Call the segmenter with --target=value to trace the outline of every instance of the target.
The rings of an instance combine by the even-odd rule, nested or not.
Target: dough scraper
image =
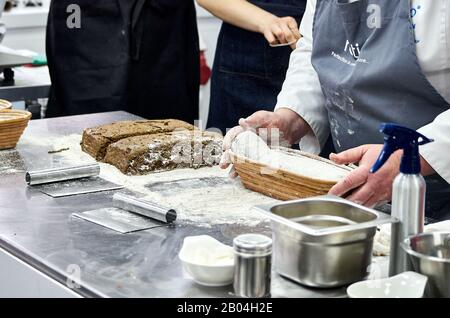
[[[25,176],[26,183],[31,187],[43,193],[55,198],[75,195],[106,191],[122,189],[123,187],[114,183],[110,182],[99,177],[100,171],[100,167],[98,163],[90,164],[75,166],[61,167],[27,172]]]
[[[102,208],[97,210],[93,210],[80,213],[74,213],[73,216],[83,219],[96,224],[124,234],[168,225],[174,222],[177,218],[177,214],[175,210],[170,208],[164,207],[153,202],[133,196],[121,193],[115,193],[112,202],[113,207]]]

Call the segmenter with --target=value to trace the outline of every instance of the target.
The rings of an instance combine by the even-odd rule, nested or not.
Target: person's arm
[[[420,147],[420,151],[422,158],[422,174],[427,175],[437,173],[450,184],[450,155],[449,157],[450,149],[450,110],[447,110],[435,118],[433,122],[419,129],[418,131],[428,137],[434,139],[434,142]]]
[[[400,150],[394,153],[379,171],[374,174],[370,173],[370,169],[376,161],[383,147],[381,144],[365,145],[358,147],[336,154],[331,154],[330,159],[336,163],[341,164],[358,163],[358,168],[337,184],[328,192],[333,195],[344,196],[348,199],[357,203],[371,207],[381,202],[386,202],[391,200],[392,196],[392,188],[395,177],[399,174],[399,170],[401,159],[403,154]],[[450,109],[440,115],[430,124],[418,130],[429,138],[436,139],[433,143],[421,146],[421,173],[425,176],[432,175],[437,173],[450,184],[450,161],[446,150],[450,149],[450,137],[448,133],[450,130]]]
[[[284,84],[278,98],[275,112],[285,111],[287,108],[299,115],[309,125],[310,129],[297,137],[300,141],[300,148],[304,151],[317,154],[320,152],[330,133],[327,112],[325,108],[325,98],[322,92],[318,76],[312,65],[311,59],[312,55],[312,31],[316,0],[308,0],[307,5],[300,28],[300,32],[302,37],[297,44],[297,48],[292,52],[289,66]]]
[[[290,17],[278,17],[252,4],[245,0],[228,0],[224,1],[216,0],[197,0],[198,4],[210,12],[217,17],[226,22],[247,30],[263,34],[270,44],[281,44],[294,42],[300,38],[298,26],[294,18]]]
[[[368,172],[377,159],[382,149],[383,145],[364,145],[343,152],[339,154],[332,154],[330,159],[339,164],[358,163],[358,168],[356,169],[343,180],[337,184],[330,190],[330,194],[342,196],[351,193],[347,198],[352,201],[369,206],[373,206],[378,203],[391,200],[392,192],[392,185],[395,178],[398,174],[402,155],[401,151],[395,152],[378,173],[372,174]],[[450,159],[448,155],[450,148],[450,110],[447,110],[435,118],[433,122],[419,129],[418,131],[428,137],[434,139],[434,142],[420,147],[421,159],[421,173],[425,176],[432,175],[437,173],[450,184]]]

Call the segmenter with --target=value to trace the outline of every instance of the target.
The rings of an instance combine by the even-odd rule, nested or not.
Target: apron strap
[[[142,24],[138,24],[145,4],[147,0],[137,0],[134,8],[131,15],[131,50],[130,55],[132,60],[139,60],[140,54],[140,49],[142,41],[143,28]]]

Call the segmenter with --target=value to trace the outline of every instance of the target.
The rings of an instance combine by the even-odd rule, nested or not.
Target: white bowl
[[[413,272],[405,272],[398,275],[385,279],[369,280],[356,283],[348,287],[347,293],[350,298],[422,298],[424,293],[428,278],[426,276]]]
[[[234,255],[232,247],[226,245],[207,235],[186,237],[179,255],[180,259],[186,272],[199,284],[212,287],[229,285],[233,282],[234,274]]]

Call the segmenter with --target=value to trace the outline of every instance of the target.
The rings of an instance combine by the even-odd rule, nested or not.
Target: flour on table
[[[374,255],[380,256],[384,256],[389,255],[390,250],[391,232],[391,225],[389,224],[380,226],[374,240]],[[442,232],[446,232],[450,231],[450,220],[444,221],[427,225],[424,229],[424,233]]]
[[[373,254],[376,256],[388,256],[390,253],[390,246],[391,228],[391,224],[386,224],[379,227],[376,234],[374,239]]]
[[[250,131],[246,131],[238,135],[232,145],[232,151],[238,154],[254,161],[268,166],[275,169],[285,170],[286,171],[313,179],[336,181],[343,179],[349,172],[348,170],[342,169],[328,163],[306,157],[297,156],[271,149],[267,145],[258,135]]]
[[[178,214],[178,220],[206,227],[219,224],[240,224],[246,226],[253,226],[268,220],[263,215],[252,210],[252,206],[275,202],[276,200],[251,191],[244,188],[239,180],[229,180],[228,172],[217,167],[208,167],[197,169],[180,169],[167,172],[162,172],[139,176],[131,176],[125,175],[112,165],[100,162],[101,171],[100,176],[105,179],[123,186],[130,191],[139,192],[147,199],[176,210]],[[82,151],[80,145],[81,135],[74,134],[62,137],[36,138],[30,137],[24,138],[21,142],[43,147],[47,150],[55,150],[69,147],[69,150],[48,156],[57,156],[66,165],[76,165],[95,162],[93,158]],[[165,183],[177,182],[188,185],[183,189],[169,188],[164,191],[151,191],[152,185]],[[199,180],[219,180],[219,182],[213,182],[208,186],[195,181]]]
[[[26,171],[25,170],[25,168],[24,163],[20,157],[16,150],[4,150],[0,151],[0,174],[4,175],[17,173]]]

